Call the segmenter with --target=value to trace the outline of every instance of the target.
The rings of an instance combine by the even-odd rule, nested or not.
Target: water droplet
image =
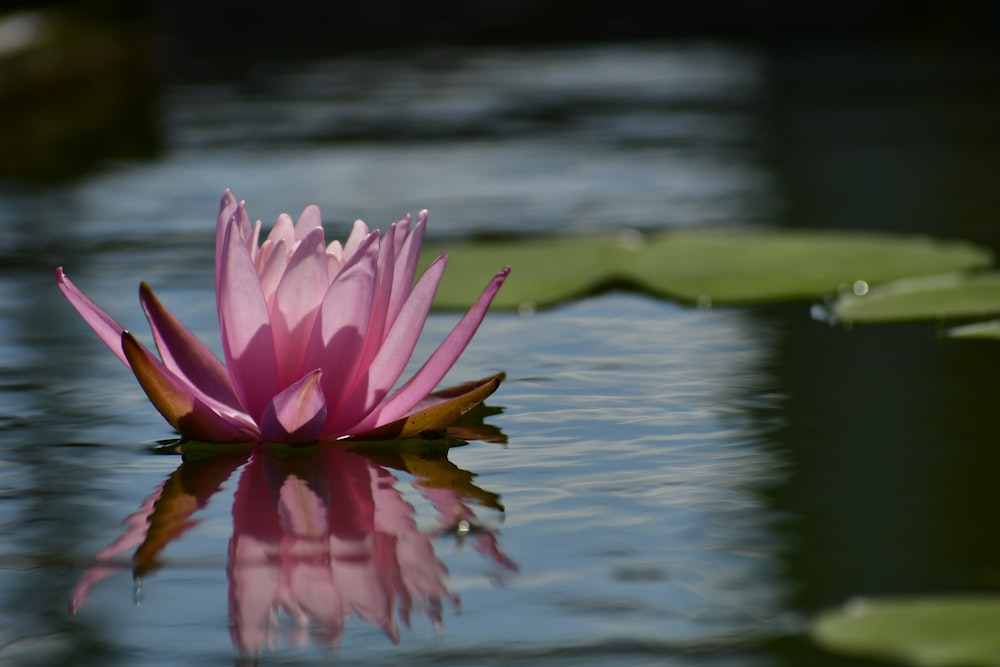
[[[854,282],[852,289],[853,293],[858,296],[863,296],[867,294],[869,290],[869,286],[866,281],[859,280]]]
[[[458,522],[456,529],[456,533],[460,536],[468,535],[472,529],[470,522],[467,520],[463,519]]]
[[[838,324],[838,320],[827,304],[813,304],[810,309],[810,315],[813,320],[826,323],[831,326]]]
[[[140,577],[134,577],[133,602],[136,607],[140,607],[142,603],[143,599],[142,583]]]

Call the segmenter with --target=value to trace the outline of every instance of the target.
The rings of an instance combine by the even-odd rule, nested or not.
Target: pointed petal
[[[129,363],[121,349],[121,338],[124,328],[99,307],[74,285],[65,274],[62,267],[58,267],[56,271],[57,285],[70,303],[99,337],[125,365],[129,367]]]
[[[166,368],[209,396],[236,409],[239,405],[231,386],[227,370],[218,358],[159,301],[147,283],[143,282],[140,288],[140,301],[149,321],[160,356]]]
[[[490,282],[477,301],[414,376],[362,422],[350,429],[355,432],[361,432],[399,419],[405,415],[436,386],[457,360],[468,344],[484,317],[492,300],[510,272],[510,267],[505,267]]]
[[[216,261],[215,265],[218,272],[221,257],[225,232],[229,222],[237,211],[238,203],[232,192],[227,188],[221,198],[216,230]],[[216,277],[218,280],[218,273]]]
[[[418,216],[416,225],[407,233],[401,244],[397,244],[396,266],[393,277],[392,296],[387,314],[387,318],[390,323],[394,322],[406,299],[412,290],[422,244],[429,213],[423,209]]]
[[[255,269],[236,225],[232,223],[227,227],[220,272],[218,310],[226,363],[234,391],[248,414],[257,422],[278,390],[274,348],[267,307]]]
[[[386,315],[390,301],[393,284],[393,275],[395,267],[396,247],[397,239],[393,229],[390,229],[388,234],[382,238],[379,250],[376,285],[375,300],[373,304],[372,317],[369,327],[369,344],[372,349],[366,350],[366,358],[362,363],[367,365],[378,349],[387,329]]]
[[[375,277],[375,286],[372,294],[370,316],[360,353],[355,361],[353,373],[345,379],[344,386],[346,390],[341,400],[347,400],[348,396],[364,391],[369,384],[369,367],[381,348],[387,330],[386,315],[391,295],[393,270],[395,261],[395,237],[394,230],[390,229],[388,234],[382,238],[379,246]],[[332,402],[329,405],[337,410],[339,423],[348,418],[348,425],[357,421],[365,415],[367,411],[357,414],[357,408],[353,408],[354,416],[342,414],[342,407]],[[348,408],[349,414],[353,410]]]
[[[367,431],[354,435],[351,439],[366,440],[392,440],[416,437],[423,433],[443,431],[451,424],[495,392],[505,375],[501,373],[474,383],[468,383],[442,393],[446,398],[430,407],[402,418]]]
[[[278,381],[283,387],[301,376],[308,340],[316,317],[329,285],[325,248],[322,228],[314,227],[300,243],[289,261],[270,305],[271,326],[278,366]]]
[[[231,191],[225,190],[220,205],[220,212],[217,220],[216,237],[216,260],[215,264],[216,276],[216,291],[218,296],[222,255],[224,251],[224,246],[227,230],[232,222],[236,225],[241,234],[252,235],[249,219],[247,215],[244,202],[237,202]]]
[[[319,207],[313,204],[306,207],[303,211],[295,225],[295,237],[296,241],[300,241],[315,228],[322,228],[322,217]]]
[[[318,439],[326,421],[327,411],[321,384],[322,373],[318,368],[291,385],[276,396],[265,411],[261,425],[262,437],[268,441],[291,442],[301,442],[314,441]]]
[[[246,414],[221,412],[219,408],[225,408],[202,395],[168,370],[144,348],[132,334],[124,332],[121,337],[121,346],[140,384],[154,406],[179,433],[193,439],[217,442],[239,442],[259,439],[259,431]]]
[[[254,265],[258,272],[262,291],[269,311],[282,277],[287,269],[289,258],[289,248],[284,241],[276,242],[266,241],[262,248],[261,261]]]
[[[328,289],[313,327],[304,363],[304,368],[321,368],[323,372],[323,386],[328,406],[334,406],[346,389],[345,385],[352,375],[364,343],[370,316],[375,280],[378,250],[378,232],[373,232],[359,248],[356,254],[344,267]]]
[[[257,254],[260,243],[261,221],[257,220],[253,226],[251,234],[248,240],[248,247],[250,251],[251,258],[256,261]]]
[[[355,220],[352,230],[348,238],[344,243],[343,254],[345,260],[349,260],[359,248],[361,244],[369,235],[369,229],[365,223],[361,220]]]
[[[295,234],[295,226],[290,216],[283,213],[278,216],[275,223],[267,237],[267,240],[276,243],[283,240],[289,248],[294,247],[296,239]]]
[[[337,261],[338,265],[341,264],[344,257],[343,247],[339,240],[335,239],[328,244],[327,249],[327,254],[333,256]]]
[[[405,303],[393,327],[377,349],[374,359],[360,370],[365,374],[360,382],[356,383],[349,398],[336,408],[337,414],[329,425],[328,436],[337,431],[342,433],[365,418],[386,396],[398,379],[409,361],[425,323],[437,288],[446,266],[446,256],[441,256],[427,269]]]

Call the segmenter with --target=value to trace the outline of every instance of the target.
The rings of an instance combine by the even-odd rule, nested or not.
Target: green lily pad
[[[952,328],[948,330],[947,334],[952,337],[959,338],[984,338],[993,339],[1000,338],[1000,320],[989,320],[989,321],[971,324]]]
[[[1000,667],[1000,596],[968,597],[957,596],[863,601],[850,603],[843,608],[820,617],[814,624],[812,630],[814,638],[827,649],[852,655],[894,660],[921,667]]]
[[[1000,314],[1000,272],[975,275],[947,274],[896,281],[873,289],[863,296],[843,295],[832,304],[831,313],[834,319],[845,322],[876,322],[960,318],[980,318]]]
[[[463,309],[472,304],[495,271],[508,264],[513,271],[494,302],[494,308],[549,307],[568,300],[614,288],[629,289],[682,302],[732,304],[815,298],[834,293],[859,281],[874,284],[907,277],[982,268],[993,262],[990,251],[965,242],[935,240],[925,237],[842,231],[766,230],[741,229],[737,230],[678,230],[645,235],[635,232],[606,235],[484,240],[426,246],[424,264],[442,252],[449,253],[449,264],[434,304],[438,309]]]

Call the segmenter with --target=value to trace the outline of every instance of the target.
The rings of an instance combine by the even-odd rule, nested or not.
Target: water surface
[[[163,91],[164,154],[153,162],[116,165],[73,184],[0,189],[0,223],[8,234],[0,278],[0,654],[10,664],[213,665],[240,661],[230,637],[227,558],[241,469],[234,472],[138,585],[126,569],[97,584],[75,616],[67,611],[73,588],[96,554],[123,532],[122,522],[180,465],[179,457],[151,454],[151,445],[172,435],[130,376],[60,297],[51,271],[59,264],[99,303],[148,342],[135,292],[145,279],[182,320],[218,350],[212,279],[214,218],[219,195],[228,186],[266,223],[315,201],[339,236],[356,216],[382,227],[409,211],[431,208],[431,235],[575,233],[612,228],[802,224],[794,214],[822,194],[788,143],[779,148],[773,122],[787,114],[813,129],[815,96],[770,110],[795,70],[787,60],[746,48],[698,44],[384,54],[262,67],[234,81],[175,81]],[[507,435],[508,443],[475,442],[451,451],[448,459],[501,499],[506,512],[476,506],[477,522],[495,538],[496,553],[476,549],[475,537],[456,535],[412,474],[387,468],[448,571],[447,586],[462,602],[444,604],[441,628],[417,613],[396,646],[377,625],[350,618],[333,654],[315,637],[284,631],[265,664],[520,664],[727,665],[858,664],[814,649],[801,632],[812,613],[858,594],[986,590],[995,584],[1000,553],[992,495],[995,452],[989,388],[999,369],[990,345],[938,339],[933,326],[832,329],[808,319],[809,304],[702,311],[631,294],[611,293],[529,315],[493,312],[448,379],[456,383],[503,370],[509,377],[489,403],[504,410],[486,420]],[[422,360],[457,318],[435,313],[414,358]],[[849,227],[861,203],[822,199]],[[987,241],[972,212],[955,224]],[[827,165],[831,146],[820,141],[815,164]],[[966,183],[971,202],[988,197]],[[893,202],[873,190],[865,202]],[[999,157],[977,145],[979,160]],[[923,219],[918,228],[948,233]]]

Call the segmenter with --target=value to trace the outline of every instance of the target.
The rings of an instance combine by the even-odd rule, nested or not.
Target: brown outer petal
[[[447,399],[428,408],[350,438],[357,440],[394,440],[416,437],[426,432],[442,431],[493,393],[505,377],[505,372],[490,377],[435,392],[430,396]]]
[[[153,405],[176,431],[189,438],[207,441],[243,441],[254,440],[253,436],[237,426],[230,424],[192,395],[181,390],[164,375],[166,371],[129,331],[122,333],[122,348],[134,374]]]
[[[228,373],[225,367],[206,345],[181,323],[161,302],[147,283],[140,284],[140,302],[146,314],[164,365],[181,375],[209,396],[238,410],[239,405],[232,388]]]

